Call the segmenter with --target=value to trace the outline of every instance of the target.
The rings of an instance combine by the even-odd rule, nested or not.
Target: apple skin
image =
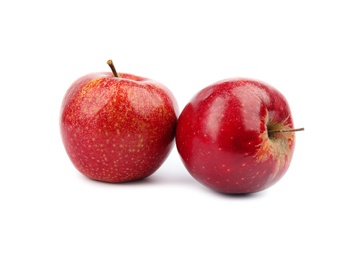
[[[60,114],[60,128],[64,147],[70,159],[79,172],[91,179],[107,182],[124,182],[142,179],[154,173],[162,164],[169,154],[174,144],[175,131],[178,114],[177,102],[171,92],[163,85],[152,80],[129,74],[121,73],[119,78],[110,73],[102,73],[91,73],[80,78],[71,85],[64,97]]]
[[[233,78],[220,81],[205,88],[198,93],[193,98],[185,107],[179,117],[176,134],[176,143],[178,151],[185,166],[191,175],[202,184],[218,192],[230,194],[236,194],[251,193],[261,191],[271,186],[281,179],[290,165],[295,145],[295,132],[275,133],[269,134],[269,130],[293,129],[293,121],[288,103],[284,96],[272,86],[256,80],[241,78]]]

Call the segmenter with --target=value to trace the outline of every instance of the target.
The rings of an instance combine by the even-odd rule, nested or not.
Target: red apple
[[[64,97],[61,110],[60,121],[60,128],[65,149],[74,166],[83,174],[92,179],[107,182],[123,182],[142,179],[152,174],[161,166],[173,147],[178,113],[177,104],[173,95],[166,87],[159,83],[149,79],[133,75],[122,73],[118,75],[110,59],[108,63],[112,69],[112,73],[107,72],[99,73],[91,73],[80,78],[71,85]]]
[[[249,193],[261,191],[275,184],[286,173],[291,161],[295,144],[295,131],[303,129],[294,129],[292,117],[289,106],[284,96],[273,87],[259,81],[240,78],[233,78],[218,82],[203,89],[185,107],[178,119],[176,135],[176,142],[178,151],[186,168],[193,177],[201,183],[210,188],[219,192],[232,194]]]

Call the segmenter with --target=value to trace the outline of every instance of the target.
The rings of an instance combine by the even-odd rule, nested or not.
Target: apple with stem
[[[271,186],[281,179],[290,165],[295,145],[295,131],[303,130],[303,128],[294,128],[291,112],[287,101],[283,95],[272,86],[256,80],[241,78],[233,78],[222,80],[203,89],[186,105],[179,117],[176,134],[176,143],[178,151],[185,166],[189,172],[197,181],[210,188],[221,193],[236,194],[251,193],[261,191]]]
[[[79,172],[91,179],[107,182],[126,182],[145,178],[155,172],[162,164],[169,154],[174,144],[175,131],[178,114],[177,102],[171,92],[163,85],[153,80],[125,73],[117,73],[112,61],[108,60],[108,64],[113,72],[91,73],[80,78],[71,85],[64,97],[60,114],[60,128],[64,147],[70,159]]]

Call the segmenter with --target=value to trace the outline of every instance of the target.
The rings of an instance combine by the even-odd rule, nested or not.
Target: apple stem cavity
[[[116,70],[112,60],[108,60],[107,63],[111,69],[114,76],[115,77],[119,77],[119,76]]]

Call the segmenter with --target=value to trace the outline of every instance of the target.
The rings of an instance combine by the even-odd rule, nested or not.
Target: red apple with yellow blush
[[[186,168],[193,177],[204,185],[216,191],[231,194],[253,193],[264,190],[278,182],[288,169],[293,155],[295,144],[295,132],[303,128],[294,129],[293,119],[287,100],[277,89],[265,83],[256,80],[240,78],[232,78],[215,83],[201,90],[186,106],[180,115],[178,121],[176,135],[176,142],[178,151]]]
[[[124,182],[142,179],[154,173],[164,162],[173,147],[178,113],[178,109],[176,101],[170,90],[161,84],[153,80],[125,73],[117,73],[111,60],[108,63],[113,72],[91,73],[80,78],[71,85],[64,97],[60,114],[60,128],[64,147],[70,159],[79,172],[91,179],[107,182]]]

